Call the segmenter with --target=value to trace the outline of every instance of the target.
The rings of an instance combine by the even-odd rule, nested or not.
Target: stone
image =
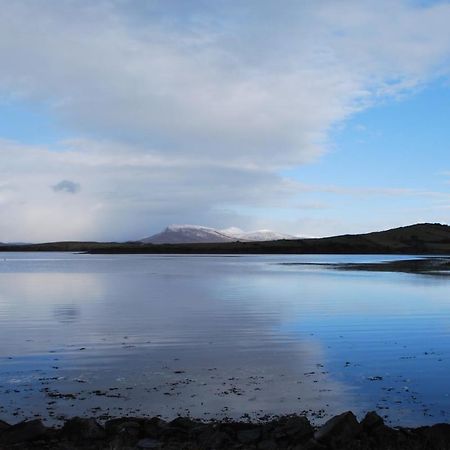
[[[179,417],[169,422],[169,426],[172,427],[181,428],[187,430],[194,428],[194,427],[199,425],[199,422],[197,422],[189,418],[185,417]]]
[[[324,443],[332,448],[337,449],[341,448],[345,444],[354,439],[361,431],[361,426],[358,422],[354,414],[350,411],[348,411],[332,418],[328,421],[314,434],[314,438],[320,443]]]
[[[106,437],[106,433],[104,429],[95,419],[91,418],[85,418],[75,417],[68,420],[64,425],[62,429],[62,434],[68,439],[72,441],[87,441],[104,439]]]
[[[363,420],[361,421],[361,425],[364,430],[364,431],[369,432],[378,427],[384,425],[384,421],[383,420],[376,412],[372,411],[367,413]]]
[[[0,444],[11,444],[36,440],[45,436],[48,430],[39,419],[29,421],[25,421],[12,426],[3,431],[0,437]]]
[[[191,429],[190,431],[192,436],[198,436],[204,432],[209,430],[211,429],[211,425],[205,424],[199,424]]]
[[[255,443],[259,440],[261,436],[261,432],[260,429],[256,428],[251,428],[253,429],[249,429],[239,430],[236,435],[238,441],[243,444],[248,444]]]
[[[6,422],[5,422],[1,420],[0,421],[0,434],[4,431],[5,431],[11,427],[11,425]]]
[[[304,450],[324,450],[328,448],[324,445],[320,443],[313,438],[312,438],[303,445]]]
[[[134,418],[126,417],[108,421],[104,428],[93,419],[74,418],[67,421],[62,429],[45,427],[40,420],[24,422],[12,426],[0,420],[0,450],[39,450],[117,449],[126,450],[138,449],[195,450],[338,450],[450,450],[450,424],[441,424],[418,428],[392,428],[384,424],[382,418],[374,412],[369,412],[359,424],[352,412],[347,412],[330,420],[315,433],[315,437],[311,437],[312,428],[307,419],[296,416],[285,416],[263,423],[239,422],[228,421],[207,423],[186,418],[180,418],[168,423],[158,418]],[[153,430],[159,437],[145,435],[145,429]]]
[[[258,450],[278,450],[278,448],[279,448],[274,440],[273,440],[270,439],[259,442],[259,443],[257,447]]]
[[[424,448],[431,449],[450,449],[450,424],[437,424],[432,426],[426,427],[421,427],[414,430],[414,435],[422,440]]]
[[[136,445],[138,448],[147,449],[159,449],[161,446],[161,442],[154,439],[146,438],[138,441]]]
[[[160,438],[164,440],[176,441],[180,441],[182,442],[188,439],[189,435],[189,430],[177,427],[172,427],[169,425],[161,431]]]
[[[314,433],[314,429],[306,417],[300,416],[290,416],[280,422],[278,426],[277,425],[273,431],[273,436],[277,439],[287,439],[298,442],[304,442],[308,440],[312,437]]]
[[[105,423],[105,429],[108,434],[123,434],[128,435],[134,437],[140,437],[143,420],[141,419],[127,418],[111,419]]]
[[[143,430],[144,436],[156,438],[159,437],[168,426],[167,422],[157,417],[155,417],[150,419],[146,419],[143,423]]]
[[[198,436],[198,441],[202,448],[210,448],[214,449],[219,448],[230,448],[229,444],[232,442],[228,434],[224,432],[215,430],[213,428],[209,428],[203,432]]]

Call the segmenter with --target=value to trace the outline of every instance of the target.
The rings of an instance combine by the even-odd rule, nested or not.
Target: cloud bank
[[[448,76],[450,49],[450,4],[438,2],[426,7],[407,1],[332,1],[308,2],[238,1],[196,2],[83,1],[0,0],[0,61],[0,95],[4,102],[26,102],[43,107],[71,138],[48,147],[5,141],[0,143],[0,181],[10,188],[0,192],[2,215],[8,214],[12,223],[0,223],[0,240],[73,238],[126,239],[148,234],[169,222],[192,222],[215,226],[252,224],[252,218],[241,213],[244,208],[282,207],[297,198],[303,187],[280,174],[282,170],[313,162],[328,151],[330,131],[356,113],[384,101],[407,94],[438,77]],[[68,181],[58,190],[78,194],[70,199],[49,197],[48,185],[58,189],[54,180],[76,180],[84,189]]]

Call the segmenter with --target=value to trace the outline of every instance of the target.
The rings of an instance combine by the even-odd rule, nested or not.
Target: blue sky
[[[323,183],[327,179],[334,179],[349,186],[371,187],[375,186],[408,187],[423,189],[441,189],[445,187],[443,173],[450,164],[450,91],[449,86],[442,82],[435,82],[417,92],[398,100],[394,99],[357,114],[344,123],[342,127],[331,133],[332,149],[327,156],[317,163],[302,167],[296,174],[311,184],[320,178]],[[347,173],[336,176],[336,170],[339,166]]]
[[[358,190],[371,189],[400,189],[433,193],[442,193],[442,197],[435,198],[431,195],[397,195],[393,192],[360,199],[336,193],[319,193],[314,196],[318,204],[323,203],[324,209],[316,212],[316,216],[331,219],[344,217],[352,220],[349,229],[357,231],[375,229],[387,226],[399,226],[409,223],[424,221],[448,223],[450,219],[449,200],[450,186],[448,170],[450,166],[450,89],[446,80],[438,80],[400,99],[393,99],[356,114],[330,134],[330,151],[318,161],[289,171],[288,175],[307,184],[318,184]],[[344,229],[337,225],[336,232],[340,232]]]
[[[224,228],[235,226],[248,230],[267,228],[298,235],[315,236],[369,231],[425,221],[448,223],[450,216],[450,83],[450,2],[377,1],[309,2],[287,0],[281,4],[273,1],[158,1],[144,4],[136,0],[87,2],[19,0],[15,2],[0,1],[0,57],[3,61],[0,77],[0,241],[79,239],[122,240],[144,237],[171,223],[189,223]],[[56,190],[55,186],[74,186],[78,188]]]
[[[4,99],[0,104],[0,116],[2,119],[0,123],[0,137],[5,140],[17,141],[23,144],[53,146],[66,137],[70,135],[64,127],[58,124],[56,118],[52,116],[51,111],[42,104],[37,104],[17,99]]]

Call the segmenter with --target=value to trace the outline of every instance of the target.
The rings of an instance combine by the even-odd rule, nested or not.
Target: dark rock
[[[250,429],[246,429],[238,431],[236,435],[239,442],[243,444],[248,444],[255,443],[260,439],[261,435],[261,430],[258,428],[254,428]]]
[[[314,438],[320,443],[324,443],[334,449],[338,449],[343,447],[347,443],[356,437],[361,431],[361,426],[358,422],[354,414],[350,411],[349,411],[336,416],[328,421],[314,434]]]
[[[361,425],[364,430],[364,431],[369,432],[374,429],[385,424],[383,420],[376,412],[372,411],[367,413],[363,420],[361,421]]]
[[[106,433],[104,429],[95,419],[91,418],[87,419],[85,418],[75,417],[76,418],[69,419],[64,425],[61,431],[63,436],[72,441],[78,442],[79,441],[88,441],[104,439],[106,437]]]
[[[372,428],[363,440],[366,442],[371,442],[373,448],[411,450],[421,449],[426,450],[431,450],[431,448],[422,446],[416,436],[413,436],[409,430],[397,430],[389,427],[383,424]]]
[[[169,425],[170,427],[181,428],[187,430],[191,429],[199,425],[199,422],[186,417],[178,417],[170,422]]]
[[[133,437],[137,437],[141,436],[143,428],[144,421],[143,419],[127,418],[111,419],[105,423],[105,429],[108,435],[113,435],[120,434],[127,435]]]
[[[145,420],[143,424],[143,432],[145,437],[150,437],[157,438],[161,436],[163,431],[168,427],[168,423],[165,421],[157,417]]]
[[[45,436],[48,430],[42,423],[41,420],[36,419],[31,421],[25,421],[12,426],[3,431],[0,437],[0,444],[11,444],[36,440]]]
[[[434,449],[445,450],[450,449],[450,424],[438,424],[428,427],[422,427],[415,430],[415,434],[419,437],[424,444],[424,448],[430,449]]]
[[[166,441],[175,441],[184,442],[189,440],[192,436],[196,434],[196,428],[202,423],[197,421],[197,422],[185,417],[178,417],[164,426],[161,430],[159,436]]]
[[[154,439],[146,438],[137,442],[136,447],[140,449],[157,449],[161,448],[161,442]]]
[[[324,450],[328,447],[320,443],[313,438],[312,438],[303,446],[304,450]]]
[[[313,429],[306,417],[286,416],[263,423],[235,422],[227,420],[207,423],[186,418],[178,418],[169,423],[157,418],[150,419],[125,417],[108,421],[104,428],[93,419],[74,418],[67,421],[62,429],[47,428],[38,420],[23,422],[13,426],[0,421],[0,450],[95,450],[119,449],[210,450],[233,449],[250,450],[450,450],[450,423],[418,428],[391,428],[383,423],[383,419],[374,412],[367,413],[360,425],[351,411],[332,418],[313,435]]]
[[[182,442],[188,439],[189,433],[189,431],[183,428],[177,427],[173,427],[169,425],[161,430],[160,437],[165,440],[176,441],[180,441]]]
[[[5,431],[11,427],[11,425],[6,422],[5,422],[1,420],[0,421],[0,434]]]
[[[202,448],[212,449],[221,448],[229,448],[229,445],[232,441],[229,435],[222,431],[215,430],[214,428],[209,427],[206,429],[198,436],[198,442]]]
[[[198,436],[211,428],[211,425],[209,424],[200,424],[189,430],[191,431],[191,435],[196,436]]]
[[[278,450],[279,447],[277,445],[275,441],[270,439],[271,440],[266,440],[259,442],[258,446],[257,447],[258,450]]]
[[[314,433],[314,429],[306,417],[300,416],[291,416],[279,420],[278,424],[272,432],[273,437],[279,440],[284,439],[289,439],[290,441],[301,442],[305,442],[311,438]]]

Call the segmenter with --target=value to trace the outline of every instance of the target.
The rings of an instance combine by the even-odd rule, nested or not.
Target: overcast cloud
[[[23,101],[42,106],[71,137],[48,148],[7,141],[0,142],[0,209],[10,220],[0,222],[0,240],[97,239],[125,239],[142,237],[171,222],[190,222],[223,227],[234,225],[251,227],[259,224],[244,208],[279,208],[300,203],[298,195],[306,190],[302,184],[281,175],[282,171],[316,161],[330,149],[329,131],[356,113],[384,101],[411,93],[438,77],[447,76],[450,53],[450,4],[438,4],[425,8],[408,1],[255,1],[180,2],[98,1],[61,1],[0,0],[0,93],[5,102]],[[49,188],[75,194],[55,196]]]

